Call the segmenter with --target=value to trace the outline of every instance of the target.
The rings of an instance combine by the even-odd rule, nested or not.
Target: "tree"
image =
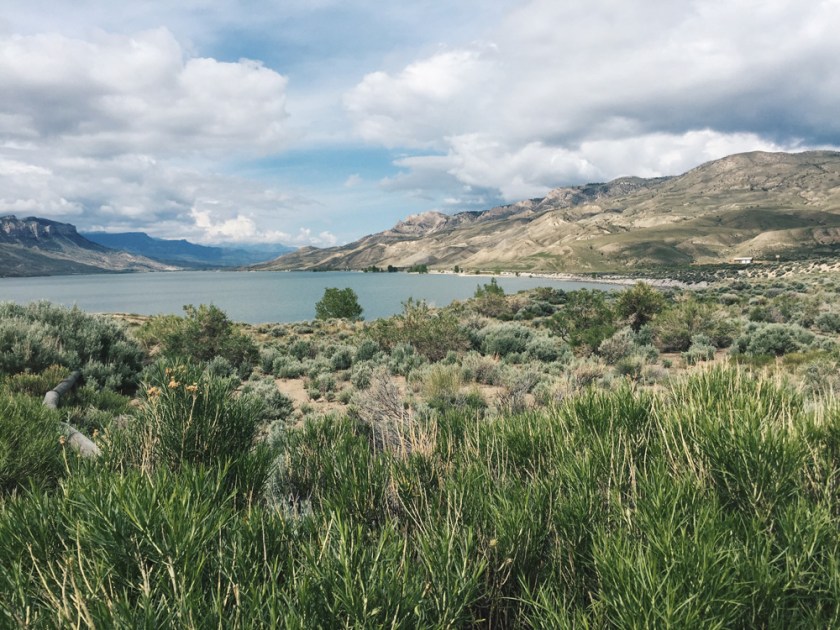
[[[663,295],[644,282],[637,282],[632,288],[620,294],[616,302],[616,311],[620,317],[627,318],[632,329],[636,332],[665,308],[666,302]]]
[[[615,322],[615,315],[603,292],[598,290],[582,289],[565,293],[565,301],[548,323],[549,328],[564,339],[573,347],[587,346],[591,351],[595,351],[603,340],[609,337],[616,331]]]
[[[354,290],[348,287],[344,289],[332,288],[326,288],[322,299],[316,303],[316,318],[321,320],[332,318],[339,318],[356,320],[360,319],[363,311],[362,307],[358,304],[358,297]]]

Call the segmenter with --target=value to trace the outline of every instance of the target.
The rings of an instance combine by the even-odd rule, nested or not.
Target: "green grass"
[[[230,480],[232,467],[253,454],[249,447],[227,456],[173,459],[174,448],[155,467],[79,465],[54,489],[32,489],[4,499],[0,511],[0,625],[108,627],[486,627],[499,628],[596,627],[838,627],[840,611],[840,410],[826,402],[807,405],[783,384],[720,368],[702,371],[656,395],[624,387],[612,392],[586,391],[555,408],[492,419],[452,410],[415,424],[406,449],[378,449],[367,425],[332,416],[280,434],[273,479],[246,503]],[[232,394],[218,399],[225,414],[237,404]]]

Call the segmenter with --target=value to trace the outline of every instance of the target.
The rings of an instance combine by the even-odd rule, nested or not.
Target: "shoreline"
[[[630,277],[618,275],[619,274],[594,278],[590,276],[577,274],[557,272],[553,273],[547,272],[506,272],[492,273],[488,272],[476,273],[458,272],[443,270],[429,270],[428,274],[447,275],[453,275],[465,277],[499,277],[542,278],[559,281],[563,281],[626,286],[632,286],[639,282],[645,283],[657,288],[668,288],[691,289],[706,288],[709,282],[688,283],[673,279],[663,278]]]

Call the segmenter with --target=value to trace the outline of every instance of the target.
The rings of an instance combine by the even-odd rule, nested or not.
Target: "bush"
[[[840,333],[840,313],[832,312],[825,312],[817,316],[814,322],[815,326],[821,331],[827,333]]]
[[[359,345],[356,350],[354,361],[355,362],[367,361],[373,359],[381,350],[378,343],[372,339],[364,339]]]
[[[547,363],[559,361],[564,362],[570,360],[572,356],[570,348],[555,337],[543,335],[534,336],[527,344],[526,351],[529,358],[535,360]]]
[[[511,323],[490,325],[478,333],[481,340],[481,349],[484,354],[504,357],[511,354],[525,352],[533,336],[531,329],[519,324]]]
[[[613,365],[622,359],[632,354],[636,350],[635,341],[635,336],[633,332],[630,328],[625,328],[617,332],[609,338],[601,342],[598,348],[598,354],[604,359],[607,364]]]
[[[447,310],[434,310],[424,301],[415,301],[410,298],[403,305],[403,313],[390,318],[377,320],[370,330],[371,337],[382,347],[391,350],[400,345],[409,344],[419,353],[431,361],[438,361],[444,358],[449,351],[466,350],[469,346],[469,341],[455,314]]]
[[[154,317],[141,328],[140,336],[148,341],[155,341],[160,344],[162,353],[170,359],[185,359],[198,363],[210,361],[217,357],[222,357],[238,368],[240,375],[247,375],[259,357],[257,346],[251,338],[239,330],[223,311],[215,306],[202,304],[197,308],[192,305],[184,306],[185,316],[181,318],[164,317],[165,326],[158,326]]]
[[[352,365],[353,361],[353,349],[348,347],[338,347],[330,358],[330,365],[333,371],[337,371],[349,369]]]
[[[715,347],[711,345],[711,341],[709,337],[703,334],[692,336],[692,343],[688,350],[681,354],[687,365],[694,365],[699,362],[713,360],[715,355]]]
[[[806,330],[796,325],[784,324],[766,324],[762,325],[752,325],[736,342],[734,348],[738,353],[749,355],[773,355],[778,356],[793,352],[797,352],[805,349],[814,341],[814,335]]]
[[[142,406],[136,420],[128,429],[127,442],[130,446],[124,453],[127,461],[147,469],[163,466],[176,470],[185,464],[216,465],[223,461],[240,459],[252,450],[264,410],[253,396],[235,396],[236,381],[211,376],[199,365],[181,362],[161,362],[151,367],[142,389]]]
[[[65,469],[61,447],[58,413],[44,407],[40,400],[21,395],[0,394],[0,507],[3,495],[29,487],[52,487],[63,475]]]
[[[351,382],[356,389],[361,390],[365,390],[370,386],[373,373],[373,366],[368,362],[363,362],[357,363],[353,366],[351,377]]]
[[[316,303],[315,309],[316,313],[316,319],[322,320],[326,319],[335,318],[357,320],[361,319],[363,311],[362,307],[358,304],[358,297],[354,290],[348,287],[344,289],[332,288],[326,288],[322,299]]]
[[[565,301],[548,322],[553,331],[567,341],[573,348],[584,347],[591,351],[595,351],[603,340],[611,336],[616,330],[615,323],[616,313],[607,301],[604,291],[582,289],[564,294]]]
[[[272,378],[263,378],[249,381],[242,387],[241,396],[251,398],[255,401],[254,406],[260,409],[259,418],[260,422],[266,424],[274,422],[287,420],[294,410],[294,402],[280,391]]]
[[[391,374],[406,376],[413,370],[421,366],[426,363],[425,359],[417,353],[412,345],[406,344],[400,344],[392,350],[388,365]]]
[[[709,304],[700,301],[692,297],[680,301],[673,307],[661,313],[654,319],[653,324],[657,344],[661,351],[686,351],[690,347],[692,335],[706,334],[716,348],[723,348],[731,345],[738,329],[738,324],[727,317],[726,313]]]
[[[40,372],[51,365],[60,365],[73,370],[78,368],[89,382],[122,390],[133,388],[142,365],[143,353],[139,346],[128,338],[123,327],[115,321],[106,317],[89,315],[74,307],[69,309],[44,302],[37,302],[24,306],[8,303],[0,303],[0,373],[11,374],[27,371]]]
[[[632,288],[621,293],[616,300],[615,307],[617,315],[628,320],[632,331],[636,332],[666,307],[666,301],[662,294],[646,283],[638,282]]]

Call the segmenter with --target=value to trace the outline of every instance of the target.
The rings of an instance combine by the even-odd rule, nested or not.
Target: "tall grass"
[[[54,490],[36,490],[5,500],[0,511],[0,625],[206,627],[489,627],[494,628],[601,627],[838,627],[840,623],[840,409],[829,403],[807,408],[786,386],[730,370],[708,369],[654,396],[625,387],[611,393],[588,391],[550,410],[490,418],[455,409],[415,422],[411,431],[427,436],[424,448],[390,449],[378,447],[367,421],[333,417],[281,433],[273,500],[244,502],[229,481],[230,467],[253,452],[251,445],[230,456],[196,457],[175,438],[158,466],[76,470]]]

